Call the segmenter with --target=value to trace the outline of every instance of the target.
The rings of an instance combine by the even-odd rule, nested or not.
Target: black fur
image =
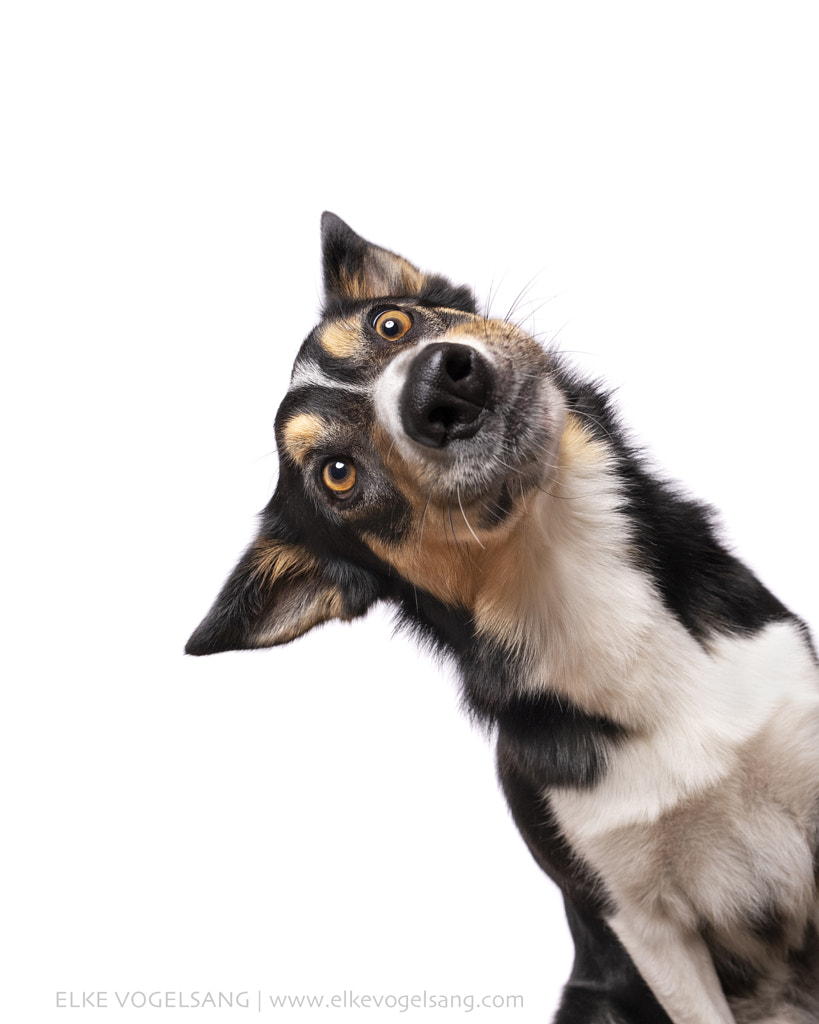
[[[638,972],[616,936],[598,915],[586,912],[573,902],[566,899],[566,913],[575,946],[575,960],[572,972],[565,988],[555,1021],[561,1024],[671,1024],[669,1018]]]
[[[348,298],[343,282],[345,273],[350,279],[361,273],[365,261],[381,254],[396,258],[394,254],[368,242],[355,233],[346,223],[332,213],[326,212],[322,215],[323,266],[325,285],[325,299],[323,314],[330,317],[355,310],[358,304]],[[420,305],[461,310],[470,313],[476,313],[476,303],[471,290],[464,286],[455,286],[442,275],[428,275],[421,290],[401,290],[390,292],[389,297],[394,299],[407,298]]]
[[[670,1024],[669,1019],[647,986],[619,941],[602,919],[603,913],[609,909],[608,898],[600,883],[576,857],[559,831],[548,803],[541,795],[540,766],[531,771],[522,766],[518,739],[499,726],[497,754],[499,777],[514,820],[536,861],[563,892],[567,918],[575,945],[575,961],[555,1021],[561,1024]]]
[[[316,367],[327,377],[290,390],[277,416],[277,437],[281,454],[279,485],[262,515],[259,537],[235,567],[210,612],[188,642],[187,653],[200,654],[286,642],[328,617],[355,618],[381,599],[393,603],[403,626],[459,666],[465,710],[497,739],[497,773],[516,824],[537,863],[561,887],[576,950],[574,967],[555,1019],[556,1024],[670,1024],[670,1020],[605,920],[616,908],[604,884],[570,846],[557,824],[549,793],[555,788],[590,791],[604,780],[612,759],[633,736],[615,719],[592,713],[551,690],[525,693],[526,643],[511,645],[479,633],[471,610],[410,583],[362,537],[374,538],[391,550],[411,536],[414,509],[389,475],[371,430],[372,409],[349,386],[374,378],[395,352],[373,330],[374,312],[404,302],[433,334],[462,313],[475,313],[473,293],[439,275],[425,275],[393,253],[365,241],[333,214],[322,218],[325,299],[323,323],[305,340],[297,361]],[[548,368],[568,408],[590,434],[604,442],[620,484],[621,514],[629,526],[630,544],[622,556],[652,581],[665,607],[702,646],[716,635],[751,635],[771,623],[789,620],[810,644],[807,630],[721,542],[710,511],[655,476],[625,434],[604,389],[579,379],[555,357]],[[422,394],[413,397],[410,434],[429,446],[450,444],[449,434],[433,435],[417,417],[452,401],[457,388],[426,365],[444,345],[429,344],[417,366]],[[346,431],[343,451],[334,440],[317,441],[305,463],[287,450],[286,427],[296,413],[325,418]],[[725,994],[739,998],[753,994],[758,981],[752,968],[713,939],[715,965]],[[321,464],[335,457],[351,458],[357,466],[359,487],[339,504],[321,494]],[[328,323],[361,321],[363,353],[334,355],[321,344]],[[514,513],[519,493],[505,482],[486,494],[481,525],[501,528]],[[747,927],[770,945],[784,940],[777,906],[763,907]],[[455,397],[489,410],[492,369],[483,367],[486,376],[463,385]],[[512,438],[524,433],[537,380],[533,374],[518,408],[508,411]],[[795,958],[796,972],[812,978],[819,944],[814,930]],[[473,438],[471,408],[456,437]],[[277,634],[276,623],[284,617],[292,624]],[[515,487],[535,486],[522,473]],[[390,289],[387,297],[375,290],[379,283]],[[280,547],[288,553],[276,562]]]
[[[624,511],[633,525],[632,536],[640,567],[650,574],[666,604],[688,631],[701,641],[716,633],[751,634],[773,621],[797,619],[764,586],[747,567],[727,550],[715,527],[714,515],[706,506],[679,493],[677,489],[656,476],[645,467],[643,459],[627,439],[606,391],[580,379],[558,365],[556,369],[572,409],[592,432],[606,441],[617,457],[617,472],[624,485]]]

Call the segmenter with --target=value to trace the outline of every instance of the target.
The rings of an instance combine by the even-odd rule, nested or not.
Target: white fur
[[[773,623],[755,637],[721,638],[712,644],[712,653],[685,649],[672,628],[657,633],[658,649],[653,650],[651,661],[640,665],[625,683],[637,691],[647,692],[647,705],[653,706],[656,719],[616,752],[606,776],[592,791],[569,790],[554,794],[553,802],[567,831],[579,842],[612,829],[653,822],[682,801],[719,784],[734,768],[737,755],[780,715],[793,711],[812,718],[819,714],[819,693],[815,668],[804,645],[789,623]],[[686,659],[668,664],[676,649]],[[661,645],[669,639],[670,649]],[[657,702],[656,695],[668,698]]]
[[[675,1024],[737,1024],[720,986],[708,949],[702,939],[696,935],[683,936],[666,922],[654,921],[651,929],[641,930],[635,926],[634,917],[623,913],[610,921],[611,926],[640,968],[642,975]]]
[[[539,498],[528,528],[535,533],[526,545],[532,564],[542,566],[541,595],[528,595],[524,627],[533,649],[543,653],[530,669],[525,686],[535,690],[549,687],[590,712],[613,718],[636,734],[619,752],[606,778],[590,792],[571,789],[554,797],[555,806],[577,834],[653,820],[680,800],[718,782],[728,768],[733,753],[760,731],[776,711],[788,707],[819,711],[819,673],[800,634],[790,622],[775,623],[751,637],[715,636],[704,648],[663,604],[651,579],[622,558],[629,544],[628,523],[619,511],[619,486],[605,459],[563,469]]]
[[[342,381],[330,376],[315,362],[311,360],[303,360],[296,363],[293,370],[289,386],[289,391],[308,386],[315,386],[336,391],[345,391],[362,394],[368,394],[372,388],[367,384],[355,384]]]
[[[413,344],[404,348],[393,358],[380,375],[374,390],[374,400],[377,419],[386,430],[402,457],[409,462],[425,466],[432,461],[437,461],[444,465],[452,458],[445,449],[438,450],[418,443],[406,434],[401,420],[400,399],[409,366],[420,350],[430,344],[451,341],[470,346],[478,351],[493,366],[497,362],[489,348],[471,337],[467,339],[454,333],[421,338]]]
[[[398,352],[381,373],[376,383],[373,394],[376,417],[400,453],[407,461],[425,463],[436,458],[442,462],[446,460],[446,453],[419,444],[406,435],[401,421],[400,406],[401,393],[405,383],[407,370],[412,360],[421,348],[439,339],[435,338],[424,338]]]
[[[703,647],[664,606],[650,578],[623,560],[629,526],[620,512],[617,481],[603,457],[565,466],[538,502],[531,541],[540,549],[532,560],[543,568],[540,601],[530,602],[525,629],[541,658],[532,665],[525,685],[533,689],[552,688],[589,711],[613,718],[627,728],[629,736],[613,748],[606,774],[595,787],[550,789],[548,799],[567,840],[603,881],[618,910],[610,923],[676,1024],[726,1024],[733,1020],[700,936],[703,921],[727,944],[743,942],[742,955],[765,962],[761,944],[746,936],[749,920],[763,898],[781,912],[797,940],[816,911],[812,856],[819,799],[819,673],[800,631],[790,622],[773,623],[751,636],[715,636]]]
[[[756,967],[761,978],[786,968],[754,930],[755,915],[774,914],[796,946],[817,913],[813,860],[819,818],[819,673],[803,636],[791,621],[772,623],[752,636],[715,634],[704,644],[692,636],[665,605],[651,577],[623,556],[632,543],[617,476],[604,443],[582,435],[548,458],[540,488],[517,527],[525,533],[503,578],[483,594],[474,612],[476,628],[530,652],[521,690],[551,690],[587,711],[621,724],[625,738],[612,746],[605,774],[596,786],[553,788],[544,793],[569,844],[600,878],[615,907],[610,923],[675,1024],[731,1024],[735,1019],[721,989],[702,928]],[[376,414],[407,462],[432,468],[439,483],[451,470],[449,453],[419,446],[405,435],[400,418],[400,396],[408,365],[419,349],[435,337],[400,351],[383,371],[373,391]],[[565,415],[559,400],[551,401],[546,380],[540,399],[553,418]],[[490,362],[494,354],[475,344]]]

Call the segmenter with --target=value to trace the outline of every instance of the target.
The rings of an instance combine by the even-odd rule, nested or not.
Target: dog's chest
[[[617,907],[671,915],[694,928],[698,922],[718,922],[721,928],[755,930],[762,916],[775,913],[780,920],[786,907],[797,933],[815,899],[814,865],[819,801],[819,688],[818,672],[802,639],[789,623],[776,623],[752,637],[723,638],[678,667],[677,676],[654,681],[666,695],[667,713],[611,750],[607,770],[598,784],[590,789],[553,788],[547,796],[567,841],[598,874]]]

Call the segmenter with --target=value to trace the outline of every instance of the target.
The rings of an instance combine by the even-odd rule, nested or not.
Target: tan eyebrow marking
[[[303,413],[295,416],[283,427],[283,439],[287,452],[294,461],[301,464],[312,448],[316,446],[319,441],[329,428],[325,420],[313,413]]]
[[[336,322],[326,325],[320,337],[320,343],[323,349],[331,356],[337,358],[349,358],[361,350],[362,340],[358,331],[351,323]]]

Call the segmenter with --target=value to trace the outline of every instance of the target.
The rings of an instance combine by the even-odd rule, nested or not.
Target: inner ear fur
[[[335,312],[348,303],[379,298],[410,298],[427,304],[457,309],[472,313],[476,312],[476,303],[471,290],[464,286],[455,286],[444,276],[426,274],[402,257],[388,250],[366,241],[333,213],[325,212],[321,220],[322,253],[325,296],[325,313]]]
[[[376,597],[374,588],[342,586],[330,578],[317,559],[300,545],[261,535],[243,555],[228,578],[209,612],[191,636],[185,648],[187,654],[202,655],[234,650],[252,649],[290,642],[319,624],[334,619],[350,620],[364,613]]]

